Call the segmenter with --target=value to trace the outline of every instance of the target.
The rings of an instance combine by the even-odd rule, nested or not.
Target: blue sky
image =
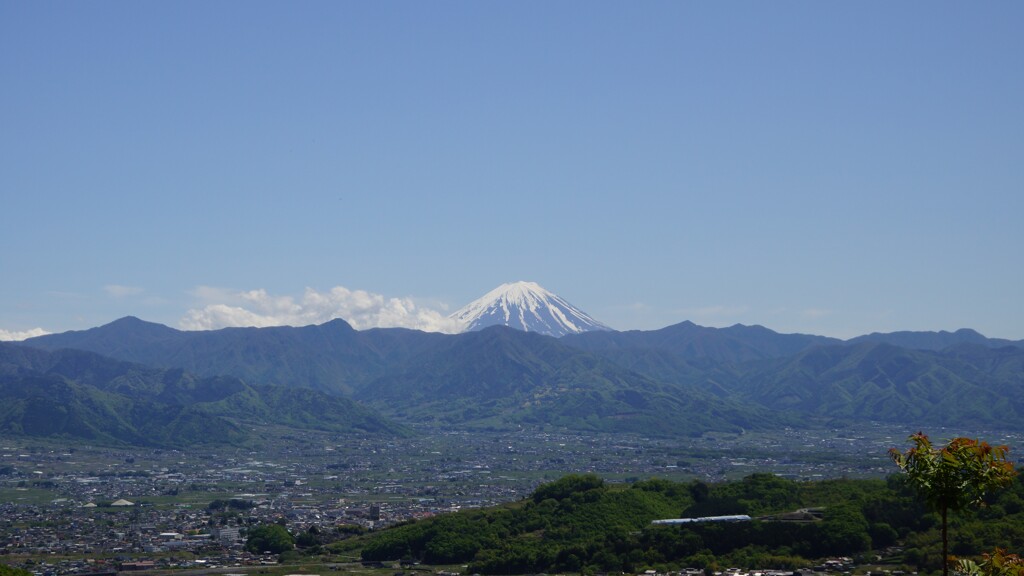
[[[1024,34],[1021,2],[958,3],[688,2],[0,2],[0,337],[90,328],[129,314],[181,328],[214,328],[230,324],[317,323],[339,314],[360,327],[391,324],[441,330],[444,316],[505,281],[534,280],[616,329],[654,329],[687,320],[709,326],[759,323],[775,330],[845,337],[876,331],[974,328],[989,336],[1024,339]]]

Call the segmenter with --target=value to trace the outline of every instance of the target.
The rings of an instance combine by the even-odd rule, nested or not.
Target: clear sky
[[[444,329],[444,316],[506,281],[534,280],[615,329],[653,329],[688,320],[707,326],[760,324],[778,331],[849,337],[875,331],[974,328],[991,337],[1024,339],[1024,2],[401,2],[39,2],[0,0],[0,338],[93,327],[130,315],[180,328],[214,328],[231,324],[318,323],[339,315],[361,328],[379,324]]]

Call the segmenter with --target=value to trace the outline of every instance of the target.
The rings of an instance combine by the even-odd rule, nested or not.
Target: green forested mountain
[[[994,348],[1000,348],[1008,346],[1024,347],[1024,341],[1015,341],[1003,339],[988,338],[971,329],[960,329],[953,332],[943,331],[933,332],[911,331],[903,331],[888,333],[874,333],[853,338],[847,341],[850,345],[865,342],[884,343],[909,349],[937,351],[964,344]]]
[[[149,446],[186,446],[198,443],[247,443],[251,436],[237,423],[225,418],[212,418],[198,406],[177,405],[148,400],[133,399],[114,393],[108,393],[56,376],[24,376],[0,381],[0,431],[31,436],[58,437],[104,443],[121,443]]]
[[[201,376],[232,375],[250,382],[297,387],[307,387],[334,393],[350,393],[355,385],[382,374],[385,359],[356,331],[344,321],[336,320],[320,325],[303,327],[233,328],[210,331],[181,331],[130,317],[97,328],[30,339],[26,344],[49,350],[68,348],[91,351],[109,357],[160,368],[180,368]]]
[[[76,348],[165,369],[177,368],[204,378],[228,375],[253,383],[317,390],[358,399],[402,420],[444,425],[493,426],[544,424],[579,430],[631,431],[654,434],[679,434],[833,420],[866,420],[997,428],[1024,428],[1024,348],[972,332],[874,334],[846,342],[817,336],[777,333],[757,325],[707,329],[688,322],[653,331],[591,332],[559,339],[497,327],[492,331],[448,335],[401,329],[356,330],[340,319],[316,327],[238,328],[188,333],[128,317],[98,328],[30,339],[24,345],[47,349]]]
[[[69,350],[49,352],[8,344],[0,345],[0,430],[19,434],[63,437],[159,446],[185,446],[199,442],[245,443],[253,439],[242,423],[266,424],[318,429],[346,433],[403,434],[404,428],[345,398],[327,395],[310,389],[298,390],[283,387],[250,385],[235,377],[198,378],[180,369],[156,369],[110,359],[88,352]]]
[[[717,362],[709,359],[687,359],[666,350],[635,348],[610,349],[596,353],[618,365],[660,382],[704,390],[720,398],[812,418],[962,426],[1019,429],[1024,426],[1024,348],[1010,346],[999,348],[970,344],[961,344],[939,351],[906,349],[888,344],[865,341],[856,344],[838,344],[811,347],[793,356],[738,363]]]
[[[781,418],[755,406],[722,399],[697,388],[667,385],[545,336],[498,326],[449,338],[444,346],[412,359],[357,392],[356,397],[390,414],[418,421],[504,427],[510,424],[546,424],[574,429],[654,434],[697,434],[707,431],[757,429]]]
[[[863,343],[850,346],[835,346],[814,348],[793,358],[770,361],[762,365],[748,367],[733,388],[739,396],[761,405],[780,410],[792,410],[824,417],[942,425],[970,423],[1017,429],[1024,421],[1024,349],[959,348],[938,352],[905,349],[886,344]]]
[[[646,569],[664,571],[686,567],[719,570],[729,567],[793,569],[806,568],[819,558],[841,556],[873,557],[878,553],[909,571],[935,571],[941,560],[937,522],[898,476],[883,480],[840,480],[800,483],[757,473],[740,481],[716,485],[649,480],[629,485],[608,485],[596,476],[569,476],[539,487],[528,500],[489,509],[460,512],[398,526],[370,536],[361,542],[336,544],[337,549],[360,549],[364,560],[419,560],[433,564],[468,564],[468,571],[486,574],[515,574],[549,572],[641,572]],[[955,555],[977,555],[998,546],[1018,551],[1024,545],[1024,488],[1018,480],[1011,488],[990,496],[986,507],[957,515],[951,535]],[[754,520],[654,526],[651,522],[657,519],[737,515],[750,515]]]
[[[618,350],[655,350],[667,352],[681,359],[708,359],[718,362],[738,363],[747,361],[790,356],[815,346],[841,343],[838,339],[802,334],[780,334],[761,326],[746,326],[738,324],[727,328],[708,328],[688,321],[653,331],[596,331],[564,336],[561,340],[569,345],[593,352],[608,352]]]

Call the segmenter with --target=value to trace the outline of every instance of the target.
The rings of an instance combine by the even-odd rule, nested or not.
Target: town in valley
[[[45,576],[133,569],[243,567],[277,563],[277,558],[244,551],[244,529],[263,523],[282,523],[294,534],[372,531],[410,520],[461,510],[491,506],[523,499],[540,484],[570,473],[595,473],[613,483],[653,478],[715,482],[738,479],[757,471],[799,480],[884,477],[896,472],[885,451],[902,444],[910,431],[890,426],[872,425],[853,428],[706,435],[685,440],[543,430],[426,433],[400,439],[335,437],[320,432],[288,431],[260,448],[214,447],[183,450],[66,444],[50,439],[5,437],[0,444],[0,553],[4,563],[22,566]],[[1022,435],[985,432],[986,437],[1004,444],[1021,445]],[[340,563],[359,558],[335,558]]]

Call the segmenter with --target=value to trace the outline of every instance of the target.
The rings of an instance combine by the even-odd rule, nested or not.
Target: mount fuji
[[[496,325],[503,325],[529,332],[534,332],[556,337],[598,330],[612,330],[607,326],[597,321],[568,302],[534,282],[519,281],[503,284],[449,316],[464,324],[467,331],[473,331]]]

